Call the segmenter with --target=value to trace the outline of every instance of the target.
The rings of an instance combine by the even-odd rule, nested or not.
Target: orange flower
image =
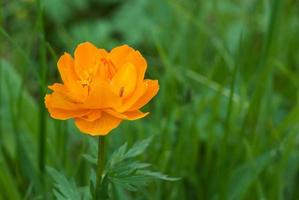
[[[90,43],[86,42],[79,44],[75,50],[74,59],[67,53],[61,56],[57,63],[63,84],[59,83],[55,83],[48,87],[54,92],[51,94],[47,94],[45,98],[45,104],[51,116],[56,119],[64,120],[73,118],[77,127],[84,133],[92,135],[105,135],[118,126],[122,120],[134,120],[145,117],[148,113],[142,113],[139,109],[149,102],[157,93],[159,89],[158,80],[144,79],[145,72],[147,67],[146,61],[139,52],[126,45],[114,48],[109,52],[103,49],[99,49]]]

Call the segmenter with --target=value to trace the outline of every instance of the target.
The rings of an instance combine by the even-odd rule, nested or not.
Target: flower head
[[[134,120],[142,118],[148,114],[140,111],[139,109],[149,102],[157,93],[159,89],[158,80],[144,79],[147,66],[146,61],[140,53],[132,48],[126,45],[114,48],[109,52],[103,49],[99,49],[89,42],[78,44],[73,57],[66,52],[60,58],[57,64],[63,83],[55,83],[49,87],[53,92],[45,96],[45,104],[52,118],[63,120],[70,119],[74,119],[77,127],[84,133],[92,135],[105,135],[118,126],[122,120]]]

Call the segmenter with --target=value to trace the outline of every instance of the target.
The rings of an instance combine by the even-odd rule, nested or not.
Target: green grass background
[[[168,199],[181,200],[210,199],[214,200],[223,199],[299,199],[299,21],[299,0],[293,0],[85,0],[0,0],[0,7],[0,118],[0,199],[52,199],[53,180],[45,170],[40,171],[43,165],[50,166],[71,178],[80,186],[88,185],[91,165],[81,156],[91,151],[91,145],[96,139],[79,133],[72,121],[57,121],[50,118],[44,107],[43,100],[47,85],[60,80],[56,66],[57,58],[65,51],[72,53],[78,42],[91,41],[99,47],[109,49],[122,44],[128,44],[141,51],[148,63],[147,77],[160,80],[160,93],[142,110],[152,112],[149,116],[141,120],[123,123],[107,137],[108,147],[108,156],[126,141],[130,144],[150,136],[154,136],[152,144],[139,159],[152,164],[153,169],[183,179],[174,182],[154,181],[137,192],[120,192],[116,199],[126,200],[135,199],[161,200]],[[47,186],[42,188],[41,181]],[[46,142],[42,143],[44,137]]]

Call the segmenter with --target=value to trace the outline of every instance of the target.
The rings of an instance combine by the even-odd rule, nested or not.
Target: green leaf
[[[126,143],[123,145],[113,153],[109,161],[108,162],[107,166],[109,167],[107,168],[113,167],[115,164],[120,162],[124,160],[125,159],[125,155],[127,147],[127,143]]]
[[[147,185],[147,181],[145,181],[146,177],[141,175],[130,175],[132,176],[124,177],[119,177],[121,178],[114,177],[110,177],[111,182],[123,188],[124,189],[131,191],[137,191],[138,188]]]
[[[143,153],[152,141],[152,136],[150,138],[140,141],[135,144],[131,148],[127,150],[127,143],[123,145],[117,150],[113,153],[109,162],[107,166],[106,173],[109,180],[112,183],[117,187],[123,189],[131,191],[135,191],[139,188],[145,186],[154,179],[157,179],[169,181],[175,181],[180,179],[178,178],[173,178],[159,172],[154,172],[147,169],[152,165],[150,164],[137,161],[136,162],[133,158]]]
[[[157,179],[169,181],[176,181],[181,179],[179,178],[173,178],[159,172],[155,172],[148,170],[133,170],[132,169],[131,174],[127,174],[125,175],[121,173],[118,174],[114,176],[109,177],[112,182],[117,185],[123,188],[124,189],[131,191],[135,191],[139,188],[145,186],[151,181],[154,179]]]
[[[70,200],[68,199],[76,200],[87,199],[91,199],[89,192],[89,188],[88,187],[78,188],[75,183],[73,179],[69,181],[63,174],[59,172],[52,168],[48,167],[47,166],[47,170],[54,180],[55,182],[55,188],[53,191],[55,197],[60,200]]]
[[[147,176],[153,178],[169,181],[177,181],[181,179],[181,178],[174,177],[170,177],[167,175],[160,173],[162,172],[157,172],[146,170],[140,170],[136,172],[138,173],[136,174],[139,174]]]
[[[143,153],[149,145],[151,142],[153,138],[154,137],[150,137],[146,139],[136,143],[137,144],[134,144],[132,148],[129,150],[128,151],[125,156],[126,158],[130,158],[135,157]]]
[[[143,163],[136,161],[126,161],[128,162],[123,162],[123,163],[116,166],[115,166],[109,170],[109,173],[117,173],[121,172],[121,174],[127,174],[125,173],[129,174],[131,170],[132,171],[137,170],[149,167],[151,165],[147,163]]]

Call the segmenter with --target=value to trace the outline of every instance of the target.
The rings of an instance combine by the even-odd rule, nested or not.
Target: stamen
[[[126,88],[122,87],[121,88],[119,94],[120,97],[122,97],[124,93],[124,89]]]
[[[104,59],[104,58],[100,61],[102,61],[106,76],[109,80],[111,80],[115,74],[116,73],[116,69],[112,61],[110,60]]]

